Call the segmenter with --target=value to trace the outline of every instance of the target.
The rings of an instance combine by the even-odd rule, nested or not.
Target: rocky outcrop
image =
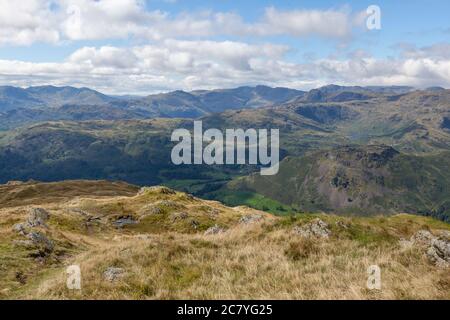
[[[144,187],[139,190],[138,195],[144,195],[148,193],[153,194],[154,194],[173,195],[177,193],[173,190],[166,187],[160,186],[154,186],[152,187]]]
[[[330,237],[331,233],[331,232],[328,227],[328,224],[323,221],[320,219],[316,219],[311,222],[305,225],[301,226],[295,226],[293,232],[297,235],[306,238],[322,238],[326,239]]]
[[[47,227],[46,223],[49,219],[50,215],[49,214],[45,209],[41,208],[33,208],[31,209],[30,209],[28,218],[27,222],[29,226],[34,227]]]
[[[54,248],[54,246],[53,242],[42,233],[38,231],[31,231],[27,236],[27,237],[35,247],[36,247],[41,250],[40,251],[45,253],[47,254],[52,252]]]
[[[38,250],[41,256],[45,256],[50,254],[54,249],[54,243],[42,232],[42,228],[46,229],[48,228],[47,224],[46,224],[50,217],[49,213],[45,209],[39,208],[33,208],[29,210],[29,214],[26,221],[24,223],[20,223],[13,226],[13,231],[26,238],[28,240],[18,240],[14,241],[14,244],[29,247]]]
[[[113,267],[108,267],[106,271],[103,274],[104,279],[111,282],[115,282],[115,281],[119,280],[125,276],[125,271],[123,268]]]
[[[416,234],[412,236],[411,240],[409,241],[410,245],[419,247],[423,249],[429,261],[438,267],[443,268],[450,268],[450,232],[446,231],[442,231],[436,236],[430,232],[426,230],[419,230]]]
[[[138,220],[137,222],[132,216],[123,216],[112,222],[113,226],[119,229],[126,227],[126,226],[138,224]]]
[[[263,216],[259,214],[254,214],[250,215],[242,216],[239,221],[239,223],[244,224],[252,224],[261,221],[263,218]]]
[[[49,214],[45,209],[39,208],[33,208],[29,210],[29,214],[26,221],[24,223],[20,223],[13,226],[13,231],[14,231],[22,235],[26,235],[28,233],[28,229],[38,227],[42,227],[47,228],[47,224],[46,224],[49,219],[50,215]]]

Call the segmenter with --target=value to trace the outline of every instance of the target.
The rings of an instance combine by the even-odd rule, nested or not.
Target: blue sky
[[[435,85],[450,87],[450,2],[443,0],[413,1],[317,1],[217,0],[213,1],[197,0],[28,0],[23,3],[11,0],[0,0],[0,85],[30,86],[43,84],[88,86],[110,93],[128,93],[141,94],[178,89],[187,90],[260,84],[307,89],[330,83],[349,85],[408,85],[423,87]],[[366,26],[367,8],[376,4],[381,10],[381,30],[368,30]]]

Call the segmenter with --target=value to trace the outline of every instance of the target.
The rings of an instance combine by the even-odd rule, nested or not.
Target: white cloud
[[[331,83],[346,85],[407,85],[422,87],[439,85],[450,88],[450,59],[437,55],[433,57],[408,57],[377,59],[366,54],[357,54],[343,60],[329,58],[313,60],[307,63],[297,63],[286,61],[285,54],[288,48],[271,44],[252,45],[240,42],[224,41],[182,41],[173,39],[162,41],[157,44],[127,48],[121,48],[106,46],[98,48],[86,47],[77,50],[61,63],[37,63],[7,60],[0,60],[0,82],[15,85],[26,86],[40,84],[87,86],[109,93],[138,93],[143,94],[180,89],[188,90],[217,88],[261,84],[307,89]]]
[[[0,45],[27,45],[36,42],[56,43],[60,38],[57,28],[55,28],[56,20],[51,10],[51,5],[50,1],[35,0],[19,1],[0,0]]]
[[[144,0],[38,0],[17,1],[0,0],[0,44],[29,45],[36,42],[54,43],[65,40],[77,41],[82,40],[121,39],[133,38],[139,40],[161,40],[169,38],[179,38],[196,37],[206,38],[216,35],[235,36],[248,35],[255,36],[288,35],[296,37],[311,36],[318,36],[336,38],[344,38],[350,36],[355,23],[355,17],[360,14],[352,14],[349,9],[333,10],[304,10],[282,11],[272,8],[267,8],[263,17],[255,23],[246,23],[238,13],[204,11],[195,13],[189,12],[173,15],[157,10],[146,10]]]
[[[87,0],[61,0],[59,6],[60,25],[55,27],[59,28],[66,39],[73,40],[119,39],[126,38],[133,35],[145,34],[147,28],[153,25],[165,20],[166,14],[159,11],[146,12],[144,6],[144,2],[140,0],[101,0],[97,1]]]
[[[267,8],[263,16],[252,23],[246,22],[238,13],[204,11],[195,13],[185,12],[175,16],[156,10],[151,11],[145,10],[144,0],[36,0],[18,1],[0,0],[0,45],[29,45],[36,42],[44,42],[55,44],[68,40],[133,39],[134,47],[93,46],[80,48],[67,57],[62,63],[44,63],[10,60],[0,60],[0,82],[23,86],[47,83],[58,85],[79,85],[93,87],[106,92],[123,93],[144,93],[177,89],[204,89],[252,84],[263,84],[295,87],[305,89],[330,83],[368,85],[394,84],[399,85],[427,86],[438,85],[450,87],[450,49],[448,44],[444,43],[422,48],[402,44],[400,57],[379,59],[374,58],[366,51],[356,50],[344,60],[331,56],[327,59],[309,59],[307,63],[297,63],[287,60],[288,47],[269,43],[248,43],[237,41],[211,41],[212,36],[258,36],[260,41],[269,36],[288,35],[292,37],[318,36],[327,38],[348,39],[356,26],[363,25],[364,14],[360,12],[354,13],[348,8],[333,10],[298,10],[284,11],[274,8]]]
[[[263,35],[286,34],[294,36],[306,36],[315,35],[340,38],[350,36],[353,25],[353,20],[348,10],[300,10],[282,11],[272,8],[267,8],[263,22],[254,28],[255,32]]]

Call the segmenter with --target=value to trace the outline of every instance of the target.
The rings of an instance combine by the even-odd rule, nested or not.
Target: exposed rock
[[[15,224],[13,227],[13,231],[23,236],[24,236],[28,233],[27,226],[28,228],[28,224],[24,223],[18,223],[20,224]]]
[[[27,221],[30,227],[47,227],[46,223],[49,219],[50,215],[49,214],[45,209],[39,208],[34,208],[30,209],[29,214]]]
[[[429,231],[425,230],[419,230],[411,239],[411,240],[414,244],[422,246],[429,246],[435,238]]]
[[[261,221],[263,218],[263,216],[259,214],[254,214],[250,215],[247,215],[240,218],[239,223],[244,224],[250,224]]]
[[[173,190],[166,187],[158,186],[154,186],[152,187],[144,187],[139,190],[138,195],[143,195],[149,193],[158,194],[173,195],[177,193]]]
[[[185,199],[190,200],[195,200],[196,199],[193,195],[189,194],[186,194],[184,195]]]
[[[439,237],[447,240],[450,240],[450,231],[446,230],[442,230],[440,231],[439,232]]]
[[[108,267],[106,271],[103,274],[105,280],[112,282],[116,281],[124,277],[125,275],[125,270],[122,268],[112,267]]]
[[[22,236],[26,237],[29,240],[19,240],[13,241],[13,244],[26,247],[33,248],[37,248],[41,253],[46,255],[52,252],[54,248],[54,243],[49,239],[42,233],[38,231],[32,230],[37,227],[43,227],[47,228],[46,222],[48,221],[49,217],[49,213],[45,210],[41,208],[32,208],[29,213],[29,215],[26,222],[17,224],[13,226],[13,230]]]
[[[439,237],[434,236],[430,231],[424,230],[419,230],[411,239],[411,243],[420,247],[424,248],[426,255],[430,262],[441,268],[446,268],[450,267],[450,239],[448,231],[443,231],[439,232]]]
[[[138,224],[138,220],[137,222],[133,217],[129,216],[124,216],[126,217],[121,217],[111,223],[117,228],[123,228],[129,225],[133,225]]]
[[[27,236],[27,237],[33,244],[35,246],[41,249],[45,252],[48,253],[53,251],[54,247],[54,246],[53,242],[40,232],[32,231]]]
[[[434,239],[430,247],[428,249],[426,253],[429,260],[437,266],[442,268],[446,268],[450,267],[450,242],[444,240]]]
[[[225,229],[224,229],[220,227],[216,224],[216,225],[210,228],[205,231],[205,235],[214,235],[219,234],[225,232]]]
[[[171,214],[172,223],[173,222],[174,222],[187,219],[189,217],[188,213],[184,212],[175,212]]]
[[[301,227],[297,226],[293,229],[294,233],[302,237],[309,238],[327,238],[331,235],[331,231],[328,228],[328,224],[323,221],[320,219],[315,219],[315,220]]]
[[[24,182],[22,181],[16,181],[12,180],[14,181],[9,181],[5,184],[8,186],[16,186],[24,184]]]

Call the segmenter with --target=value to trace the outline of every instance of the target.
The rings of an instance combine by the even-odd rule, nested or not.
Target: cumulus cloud
[[[37,42],[55,43],[64,40],[74,40],[124,39],[131,38],[139,40],[160,40],[177,37],[208,37],[216,35],[238,36],[242,35],[253,36],[288,35],[296,37],[311,36],[319,36],[335,38],[349,37],[355,24],[356,18],[360,13],[352,14],[349,9],[331,10],[304,10],[282,11],[273,8],[267,8],[264,15],[257,22],[251,23],[245,22],[238,13],[205,11],[192,13],[186,12],[174,15],[158,10],[147,10],[144,0],[40,0],[17,1],[0,0],[1,9],[0,14],[0,44],[28,45]]]
[[[89,86],[109,93],[147,93],[180,89],[206,89],[244,85],[261,84],[307,89],[330,83],[368,85],[410,85],[419,87],[437,85],[450,87],[450,44],[443,43],[421,48],[408,44],[397,45],[401,52],[397,58],[375,58],[364,50],[356,50],[342,58],[336,55],[323,59],[312,58],[302,62],[294,62],[286,57],[291,48],[284,45],[265,43],[266,37],[285,35],[292,37],[305,37],[312,36],[347,40],[351,36],[355,28],[364,26],[365,12],[353,12],[348,8],[324,10],[296,10],[284,11],[273,7],[267,8],[261,17],[250,23],[236,13],[207,11],[199,12],[186,12],[175,15],[157,10],[147,10],[144,0],[38,0],[18,1],[0,0],[0,45],[28,45],[38,42],[57,44],[65,41],[133,39],[133,47],[89,46],[78,48],[62,62],[44,63],[13,60],[0,60],[0,82],[23,86],[43,84]],[[244,39],[236,36],[252,36],[253,44],[237,41],[217,41],[219,35],[235,39]]]
[[[188,90],[199,89],[207,89],[245,85],[264,84],[274,86],[284,86],[302,89],[308,89],[331,83],[346,85],[409,85],[417,87],[436,86],[450,87],[450,59],[438,54],[432,57],[403,57],[378,59],[366,54],[357,54],[345,59],[317,59],[302,63],[287,61],[285,55],[288,49],[284,46],[269,44],[251,45],[243,42],[223,41],[193,41],[169,39],[157,44],[122,48],[108,46],[100,47],[86,47],[76,50],[61,63],[42,63],[7,60],[0,60],[0,81],[15,85],[26,86],[44,83],[58,85],[75,85],[92,87],[108,93],[136,93],[143,94],[180,89]],[[429,50],[425,48],[419,50]]]
[[[60,39],[60,35],[56,27],[57,21],[51,9],[51,1],[46,1],[38,0],[18,1],[0,0],[0,45],[26,45],[37,42],[57,43]]]
[[[348,10],[302,10],[280,11],[273,7],[266,9],[265,16],[263,22],[253,28],[256,32],[263,35],[270,34],[286,34],[294,36],[301,36],[316,35],[328,37],[334,37],[339,38],[349,36],[354,25],[354,20]]]

